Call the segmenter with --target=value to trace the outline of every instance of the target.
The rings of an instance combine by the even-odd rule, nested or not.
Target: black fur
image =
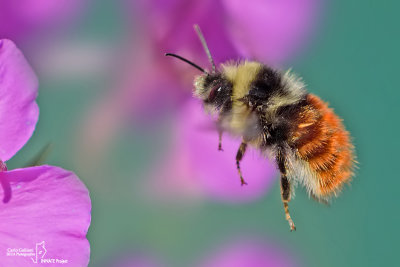
[[[298,115],[301,111],[304,106],[307,105],[306,96],[304,96],[304,99],[294,104],[289,105],[281,107],[277,110],[277,114],[276,114],[279,118],[278,122],[271,124],[266,124],[266,130],[268,131],[267,144],[268,145],[276,144],[281,145],[286,142],[287,142],[292,130],[296,123],[296,119]]]
[[[284,92],[282,84],[282,79],[280,73],[266,66],[264,66],[260,71],[254,81],[250,86],[251,87],[248,95],[247,99],[253,106],[258,106],[266,102],[273,95],[279,94],[283,94]]]
[[[280,107],[277,111],[277,116],[279,116],[285,119],[290,120],[288,119],[293,120],[294,117],[295,119],[304,106],[308,105],[307,98],[307,94],[305,94],[302,99],[298,102],[290,105]]]

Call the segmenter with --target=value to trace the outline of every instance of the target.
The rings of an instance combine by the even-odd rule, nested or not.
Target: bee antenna
[[[199,70],[207,74],[208,74],[204,69],[200,67],[196,64],[178,55],[171,53],[166,53],[165,56],[171,56],[179,59],[189,64]]]
[[[194,28],[200,40],[205,51],[207,55],[208,59],[212,66],[212,72],[215,73],[216,69],[214,61],[211,55],[210,51],[208,47],[205,39],[201,31],[199,26],[196,24],[195,23]]]

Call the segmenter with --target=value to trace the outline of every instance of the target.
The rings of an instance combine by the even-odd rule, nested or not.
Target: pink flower
[[[35,75],[27,63],[24,57],[11,41],[7,40],[0,40],[0,158],[3,162],[9,160],[29,139],[34,131],[37,120],[38,120],[39,110],[35,100],[37,96],[38,82]]]
[[[51,0],[21,0],[17,1],[0,1],[0,38],[25,39],[39,32],[44,32],[47,30],[54,29],[57,24],[59,31],[59,26],[74,19],[85,4],[86,1],[74,0],[59,0],[55,1]]]
[[[151,0],[144,3],[147,10],[145,19],[149,25],[147,31],[154,39],[158,48],[163,51],[179,53],[205,66],[209,66],[200,44],[193,31],[193,25],[197,24],[201,27],[216,63],[221,63],[227,60],[242,58],[256,59],[270,65],[280,64],[291,56],[298,50],[307,39],[313,26],[317,4],[317,0],[252,0],[248,1],[232,0],[207,0],[203,1],[171,0]]]
[[[8,204],[0,204],[0,262],[6,266],[27,266],[34,265],[32,260],[51,259],[67,260],[70,266],[87,266],[90,255],[90,247],[86,236],[90,221],[90,198],[86,188],[75,174],[54,166],[40,166],[0,172],[0,180],[10,182],[12,193],[12,197]],[[24,257],[6,253],[16,249],[32,249],[36,253],[35,245],[44,241],[43,245],[47,251],[43,257],[30,256]]]
[[[292,267],[301,265],[296,263],[290,254],[280,249],[275,245],[269,244],[259,239],[250,239],[242,239],[230,242],[222,247],[218,248],[211,253],[204,262],[198,265],[200,267],[240,267],[244,266],[249,267]]]
[[[218,246],[209,245],[209,252],[199,261],[193,262],[186,266],[209,267],[290,267],[301,266],[301,265],[294,255],[279,245],[267,242],[264,238],[259,238],[244,237],[240,238],[232,239],[230,241]],[[119,267],[152,267],[167,266],[145,255],[136,255],[134,254],[129,257],[124,257],[121,261],[121,257],[111,260],[106,266]]]
[[[18,169],[8,171],[3,161],[10,159],[28,140],[34,131],[38,116],[38,108],[35,100],[37,95],[38,83],[35,75],[22,54],[10,40],[0,40],[0,159],[0,180],[2,188],[3,201],[0,205],[0,260],[1,266],[35,266],[34,262],[57,260],[67,262],[72,266],[85,266],[89,263],[90,248],[86,235],[90,222],[90,215],[91,205],[88,190],[75,174],[54,166],[41,166]]]
[[[279,65],[299,51],[310,35],[314,27],[315,15],[319,4],[317,0],[254,0],[245,2],[240,0],[222,0],[226,13],[229,35],[234,41],[233,43],[238,52],[246,58],[256,59],[270,65]]]

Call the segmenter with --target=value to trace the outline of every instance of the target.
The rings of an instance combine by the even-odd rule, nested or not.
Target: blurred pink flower
[[[59,26],[69,21],[73,21],[87,1],[73,0],[21,0],[17,1],[0,1],[0,38],[9,38],[14,40],[18,40],[22,38],[26,39],[39,31],[44,32],[50,29],[55,29],[55,26]]]
[[[276,244],[266,242],[265,239],[259,237],[255,238],[247,237],[230,240],[230,242],[226,242],[221,246],[210,245],[208,254],[199,261],[193,262],[187,266],[208,267],[295,267],[301,265],[296,258],[290,251],[286,251],[281,247]],[[133,255],[112,260],[105,266],[118,267],[150,267],[167,266],[145,255],[137,255],[133,254]]]
[[[229,34],[234,41],[233,43],[239,54],[247,58],[256,59],[270,65],[278,65],[285,61],[299,51],[310,35],[314,27],[315,18],[319,3],[319,0],[253,0],[244,2],[240,0],[222,0],[226,14]]]
[[[265,243],[264,241],[252,239],[241,239],[230,243],[229,243],[207,256],[207,258],[203,263],[199,264],[199,267],[244,267],[242,266],[251,267],[290,267],[299,266],[300,264],[296,263],[292,256],[288,253],[277,248],[277,246]]]
[[[3,202],[0,206],[0,249],[1,253],[0,262],[6,266],[27,266],[34,265],[31,257],[14,255],[12,250],[30,249],[34,252],[38,243],[42,243],[43,249],[47,250],[46,254],[41,255],[43,259],[63,259],[76,266],[85,266],[89,263],[90,248],[86,235],[90,222],[90,215],[91,205],[88,190],[75,174],[54,166],[38,166],[8,171],[3,161],[10,159],[28,140],[34,131],[38,116],[38,108],[35,100],[37,95],[38,85],[37,78],[21,53],[10,40],[0,40],[0,182],[3,189]]]
[[[145,19],[149,25],[148,34],[152,35],[160,52],[176,52],[206,66],[208,62],[200,43],[193,31],[193,25],[197,24],[201,27],[216,63],[221,63],[227,60],[243,58],[256,59],[270,65],[280,64],[291,56],[300,48],[309,35],[312,29],[318,2],[317,0],[253,0],[247,1],[233,0],[207,0],[203,1],[171,0],[151,0],[144,3],[148,10]]]

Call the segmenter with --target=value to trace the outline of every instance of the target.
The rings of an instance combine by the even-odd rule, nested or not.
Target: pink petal
[[[90,247],[86,236],[91,217],[91,205],[88,191],[85,186],[74,173],[52,166],[40,166],[14,170],[0,173],[0,179],[6,179],[12,184],[12,197],[9,203],[0,205],[0,258],[1,266],[38,266],[32,263],[31,257],[7,256],[7,249],[32,248],[35,253],[35,245],[44,241],[44,246],[47,251],[42,259],[59,259],[68,260],[69,266],[87,266],[89,261]],[[59,266],[59,264],[50,265],[51,266]]]
[[[239,138],[232,138],[227,134],[223,135],[222,144],[223,151],[218,151],[218,135],[216,129],[204,129],[204,126],[213,125],[210,117],[206,115],[199,102],[192,100],[182,112],[182,138],[180,146],[187,149],[187,157],[193,167],[193,175],[200,180],[206,192],[211,196],[222,201],[235,202],[252,201],[259,198],[265,194],[275,179],[276,169],[275,164],[271,162],[254,149],[249,148],[241,162],[241,167],[244,178],[249,185],[241,186],[240,179],[236,167],[235,157],[241,141]]]
[[[307,39],[309,32],[312,27],[317,5],[317,0],[260,0],[246,1],[236,0],[222,0],[226,11],[228,28],[233,42],[240,53],[249,58],[256,59],[268,64],[277,64],[288,58],[296,49],[300,48],[303,41]]]
[[[20,149],[21,149],[31,136],[34,130],[38,119],[39,111],[35,100],[37,96],[38,86],[38,81],[36,76],[21,52],[11,40],[0,40],[0,160],[5,161],[9,159]]]
[[[296,262],[289,253],[263,241],[259,240],[245,239],[244,241],[242,238],[236,241],[230,242],[221,248],[213,251],[212,255],[208,255],[204,263],[198,266],[205,267],[244,267],[242,266],[251,267],[291,267],[299,265],[294,263]]]

